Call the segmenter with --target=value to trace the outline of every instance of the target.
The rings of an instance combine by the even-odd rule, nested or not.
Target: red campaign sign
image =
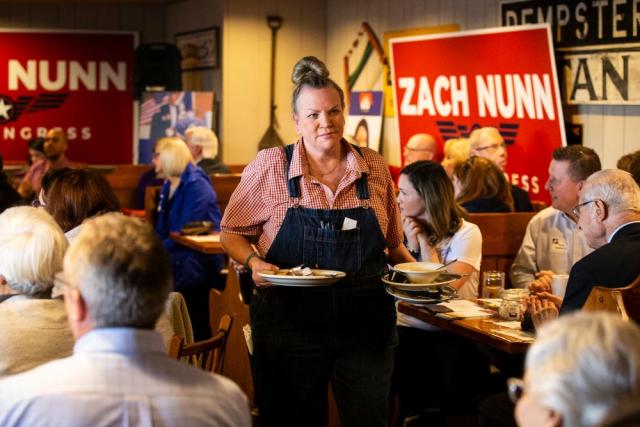
[[[441,152],[445,139],[466,137],[476,128],[488,126],[498,128],[508,146],[508,155],[506,171],[511,183],[529,191],[532,199],[550,202],[549,195],[544,189],[552,152],[555,148],[566,145],[563,118],[550,33],[546,24],[390,39],[395,103],[400,142],[402,150],[408,139],[415,133],[429,133],[438,140]]]
[[[69,143],[67,155],[70,160],[95,164],[132,163],[134,134],[133,87],[133,54],[136,42],[136,34],[131,32],[97,32],[42,30],[0,30],[0,103],[0,151],[6,160],[25,161],[28,155],[27,141],[37,136],[44,136],[49,128],[60,127],[67,132]]]

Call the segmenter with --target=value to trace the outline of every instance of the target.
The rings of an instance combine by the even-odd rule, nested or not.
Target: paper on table
[[[513,329],[521,330],[521,322],[519,321],[501,321],[497,322],[494,322],[495,324],[506,328]]]
[[[220,242],[220,235],[218,234],[210,234],[206,235],[202,235],[182,236],[187,238],[190,240],[197,242]]]
[[[535,336],[530,332],[524,332],[526,331],[511,329],[513,330],[494,330],[493,333],[499,335],[501,335],[509,337],[514,338],[527,343],[531,343],[535,341]]]
[[[487,317],[491,316],[495,313],[491,311],[483,308],[471,301],[470,300],[459,300],[454,300],[441,304],[453,311],[449,313],[444,313],[440,316],[451,318]]]

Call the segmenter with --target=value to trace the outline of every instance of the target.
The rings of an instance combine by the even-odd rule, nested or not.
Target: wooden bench
[[[145,173],[151,170],[152,166],[146,165],[116,165],[111,171],[107,171],[104,176],[111,186],[111,187],[119,201],[121,208],[133,208],[135,205],[135,191],[141,176]]]
[[[536,212],[517,212],[515,213],[497,213],[469,214],[469,221],[477,225],[480,229],[483,238],[481,271],[496,270],[506,272],[506,287],[510,287],[509,270],[520,247],[525,234],[527,225]]]
[[[211,182],[213,187],[216,192],[221,212],[224,216],[224,212],[232,194],[240,181],[241,175],[240,173],[231,173],[229,174],[214,174],[210,175]]]

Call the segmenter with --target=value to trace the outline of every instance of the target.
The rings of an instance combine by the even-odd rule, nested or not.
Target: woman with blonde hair
[[[441,163],[441,164],[450,178],[453,174],[453,170],[456,165],[465,161],[470,157],[471,146],[469,140],[465,138],[461,138],[457,139],[450,139],[445,142],[444,147],[444,158]]]
[[[412,260],[403,245],[400,217],[389,172],[383,158],[374,150],[349,144],[344,139],[344,92],[330,77],[326,66],[314,56],[299,60],[293,71],[292,111],[299,140],[294,144],[262,150],[247,168],[226,209],[222,227],[222,242],[228,254],[251,270],[258,289],[251,299],[251,322],[256,399],[260,414],[260,424],[266,426],[324,426],[327,412],[327,389],[331,382],[343,425],[383,426],[387,424],[387,401],[396,342],[395,309],[393,298],[385,292],[381,278],[387,264]],[[343,271],[346,276],[330,286],[295,287],[275,286],[260,274],[301,264],[314,268]]]
[[[219,279],[218,274],[221,267],[221,256],[207,255],[188,248],[173,241],[169,236],[170,232],[180,232],[183,226],[192,221],[211,221],[215,229],[219,230],[221,215],[216,195],[209,178],[203,170],[194,165],[191,153],[185,142],[178,138],[170,137],[158,139],[154,152],[153,159],[157,175],[165,180],[161,191],[158,207],[156,229],[170,255],[171,259],[175,290],[183,294],[187,303],[194,330],[195,340],[207,339],[212,334],[209,326],[208,295],[210,289]]]
[[[514,204],[510,186],[501,170],[491,161],[483,157],[472,156],[466,161],[455,166],[452,178],[456,194],[456,201],[470,213],[514,212]]]

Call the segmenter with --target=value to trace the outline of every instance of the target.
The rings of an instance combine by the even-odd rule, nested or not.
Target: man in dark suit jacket
[[[582,307],[594,286],[621,287],[629,284],[640,275],[640,188],[629,173],[616,169],[607,169],[595,173],[588,178],[581,192],[580,202],[574,209],[574,214],[579,218],[578,225],[583,231],[589,245],[597,249],[576,263],[571,270],[566,292],[561,309],[562,314]]]
[[[537,298],[530,298],[529,305],[532,320],[536,328],[562,314],[582,308],[594,286],[623,287],[634,281],[640,274],[640,263],[638,257],[640,250],[640,188],[630,173],[617,169],[606,169],[594,173],[585,182],[581,190],[579,202],[573,209],[573,215],[578,218],[578,226],[583,232],[589,246],[596,250],[575,263],[571,270],[564,299],[545,291],[537,293]]]

